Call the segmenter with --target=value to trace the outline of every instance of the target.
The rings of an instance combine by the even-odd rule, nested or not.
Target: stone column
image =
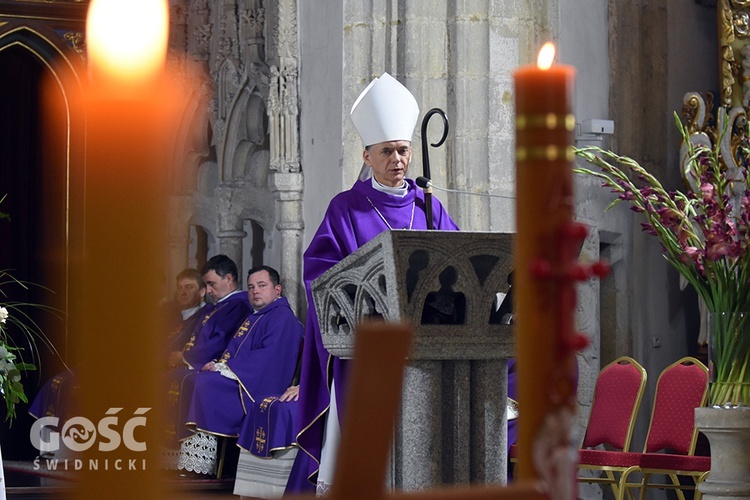
[[[220,253],[225,254],[234,261],[237,266],[238,272],[238,276],[239,288],[244,288],[245,281],[242,267],[243,257],[243,239],[247,236],[247,232],[241,229],[242,225],[242,221],[240,219],[240,228],[226,229],[219,230],[218,234]]]
[[[507,401],[507,358],[488,360],[477,360],[472,362],[471,381],[471,410],[470,414],[471,444],[470,483],[505,484],[507,471],[507,417],[506,413]]]
[[[188,249],[190,245],[190,239],[189,218],[190,214],[189,207],[192,201],[190,197],[182,195],[171,197],[169,203],[169,210],[170,216],[167,261],[167,267],[165,271],[166,293],[171,297],[175,284],[175,277],[187,266],[188,260]]]
[[[273,172],[269,178],[269,187],[275,196],[277,207],[277,220],[276,229],[280,232],[281,242],[281,265],[279,270],[284,284],[284,294],[287,298],[293,311],[299,314],[305,303],[302,279],[302,248],[304,224],[302,216],[302,197],[304,177],[301,172],[284,173],[280,172]]]
[[[442,484],[442,415],[441,380],[442,376],[441,361],[437,360],[412,361],[405,369],[401,416],[398,426],[396,439],[399,443],[395,451],[394,462],[396,470],[392,487],[409,491],[420,490]]]
[[[471,414],[473,410],[472,397],[472,382],[471,374],[472,362],[467,360],[443,361],[443,368],[444,392],[443,405],[452,409],[446,414],[450,416],[449,421],[444,422],[443,433],[444,476],[448,473],[448,478],[443,478],[444,482],[460,484],[469,484],[471,478],[472,435]],[[445,387],[446,382],[450,384],[449,387]]]
[[[237,264],[239,287],[244,288],[245,281],[242,268],[243,260],[243,240],[247,237],[247,233],[244,229],[244,222],[242,214],[243,204],[238,195],[235,187],[227,183],[218,187],[215,191],[215,197],[217,201],[218,229],[216,234],[218,241],[218,253],[225,254]]]
[[[168,243],[169,246],[167,258],[167,267],[165,270],[165,291],[170,299],[175,289],[175,277],[186,267],[187,261],[186,249],[189,248],[189,235],[187,230],[179,233],[170,233]]]

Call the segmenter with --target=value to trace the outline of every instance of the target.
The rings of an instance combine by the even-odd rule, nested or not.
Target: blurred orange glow
[[[100,78],[126,85],[139,85],[157,77],[163,69],[167,53],[169,10],[167,0],[92,0],[88,11],[86,33],[86,40],[89,62],[95,78]]]
[[[547,42],[540,50],[537,61],[537,65],[539,69],[547,70],[551,67],[555,56],[555,46],[551,42]]]

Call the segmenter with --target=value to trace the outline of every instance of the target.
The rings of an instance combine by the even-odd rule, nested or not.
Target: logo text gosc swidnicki
[[[121,423],[118,414],[123,408],[110,408],[96,424],[86,417],[78,416],[68,419],[62,426],[60,431],[55,430],[60,425],[60,419],[56,417],[44,417],[37,420],[32,426],[30,432],[30,440],[33,446],[42,453],[49,452],[54,453],[60,449],[60,440],[70,450],[74,452],[82,452],[88,450],[94,445],[98,446],[98,451],[105,452],[113,451],[123,445],[129,450],[135,452],[146,451],[146,443],[137,440],[135,436],[137,428],[146,426],[146,414],[151,408],[138,408],[131,417]]]

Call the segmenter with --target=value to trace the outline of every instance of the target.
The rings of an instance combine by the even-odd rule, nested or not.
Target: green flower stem
[[[710,324],[711,358],[715,372],[712,381],[709,399],[709,405],[721,406],[725,405],[736,406],[750,406],[750,372],[747,367],[750,362],[750,313],[712,313]]]

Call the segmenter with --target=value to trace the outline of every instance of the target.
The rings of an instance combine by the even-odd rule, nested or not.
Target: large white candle
[[[76,261],[74,281],[73,340],[79,362],[76,370],[81,380],[80,414],[98,426],[103,417],[113,417],[108,429],[96,428],[91,442],[84,444],[78,493],[85,498],[163,498],[163,482],[159,480],[159,436],[163,427],[160,403],[166,393],[162,384],[163,354],[161,347],[165,334],[157,308],[166,278],[166,197],[170,119],[181,97],[166,86],[165,66],[168,34],[168,0],[91,0],[87,24],[87,40],[89,79],[83,102],[86,120],[85,214],[82,229],[85,241]],[[133,418],[133,427],[125,426]]]

